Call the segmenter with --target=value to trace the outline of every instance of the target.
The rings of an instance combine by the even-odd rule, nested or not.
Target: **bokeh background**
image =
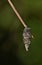
[[[13,11],[9,4],[7,0],[0,0],[0,65],[4,65],[2,64],[7,65],[42,65],[42,0],[11,0],[20,14],[25,22],[28,26],[29,27],[31,28],[31,31],[34,36],[34,39],[31,40],[31,44],[28,52],[26,52],[24,47],[22,35],[24,27],[22,25]]]

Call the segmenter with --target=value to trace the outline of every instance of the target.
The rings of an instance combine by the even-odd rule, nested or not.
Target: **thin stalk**
[[[9,3],[11,7],[17,16],[20,21],[24,27],[28,27],[27,26],[20,15],[13,4],[11,1],[12,0],[8,0]]]

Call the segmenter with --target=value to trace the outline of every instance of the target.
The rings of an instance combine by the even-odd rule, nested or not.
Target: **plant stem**
[[[8,0],[9,3],[11,7],[17,16],[20,21],[24,27],[28,27],[27,26],[23,20],[18,12],[15,7],[11,1],[12,0]]]

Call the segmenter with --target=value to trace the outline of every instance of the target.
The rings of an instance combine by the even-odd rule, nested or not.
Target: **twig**
[[[12,0],[8,0],[9,3],[11,7],[17,16],[20,21],[23,25],[24,27],[28,27],[27,26],[23,20],[18,12],[15,7],[11,1]]]

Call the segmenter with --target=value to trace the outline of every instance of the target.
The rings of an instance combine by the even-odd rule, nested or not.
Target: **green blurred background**
[[[28,52],[26,52],[24,47],[22,35],[24,27],[22,25],[13,11],[10,6],[7,0],[0,0],[0,65],[4,65],[2,64],[7,65],[42,65],[42,0],[12,0],[12,1],[14,4],[16,8],[24,20],[26,24],[30,27],[33,35],[34,35],[34,39],[32,39],[30,47]]]

